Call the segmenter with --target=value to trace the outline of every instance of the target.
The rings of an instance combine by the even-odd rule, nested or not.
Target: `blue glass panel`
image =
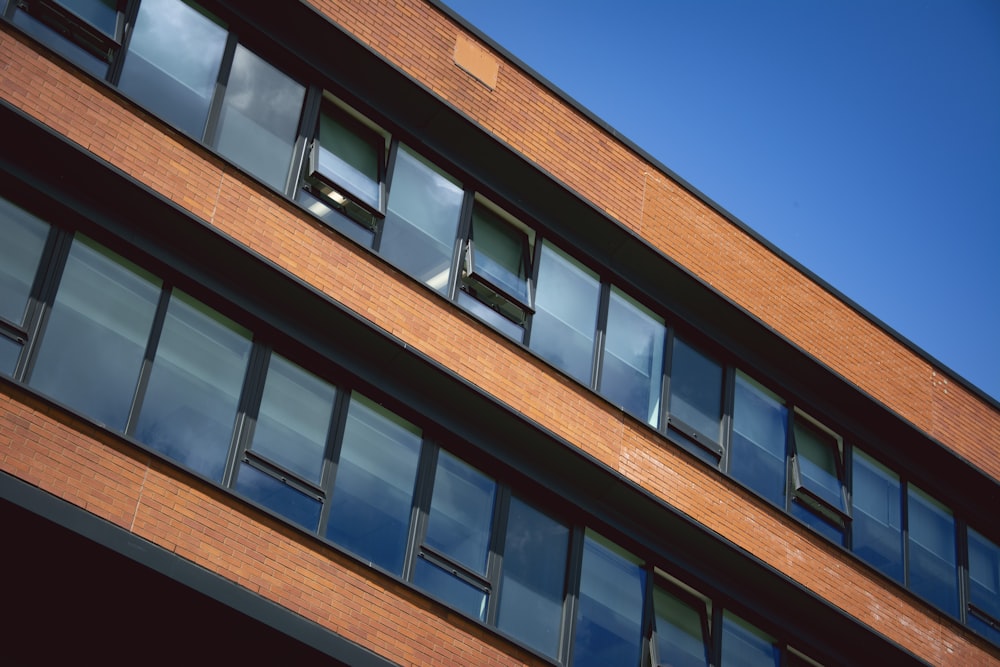
[[[663,320],[616,288],[611,291],[605,344],[600,383],[600,392],[611,401],[633,415],[655,427],[658,423],[661,397],[665,334]]]
[[[488,306],[478,299],[460,290],[458,294],[458,304],[494,328],[517,341],[522,343],[524,334],[524,328],[499,312]]]
[[[11,339],[0,334],[0,373],[8,376],[12,376],[22,348],[22,345]]]
[[[0,198],[0,237],[3,241],[0,245],[0,317],[18,325],[22,324],[31,289],[49,230],[49,225],[12,204]]]
[[[555,657],[558,652],[569,539],[569,529],[514,496],[510,502],[503,558],[503,573],[501,581],[497,624],[499,629],[548,656]]]
[[[492,479],[442,449],[439,454],[425,542],[447,556],[477,572],[484,575],[488,555],[496,487]]]
[[[837,509],[844,509],[844,498],[839,470],[839,443],[837,438],[800,415],[796,415],[794,427],[796,454],[796,462],[800,476],[800,484]]]
[[[642,641],[642,621],[645,573],[632,556],[593,534],[589,534],[585,540],[580,587],[580,593],[573,648],[573,667],[639,666]]]
[[[464,193],[461,187],[449,177],[400,144],[396,157],[389,196],[388,209],[379,249],[380,254],[407,273],[442,294],[448,290],[451,264]]]
[[[96,56],[91,52],[69,39],[64,35],[33,17],[21,9],[17,9],[12,18],[13,23],[18,26],[26,33],[93,76],[103,79],[107,74],[108,62]]]
[[[657,586],[654,590],[655,636],[655,665],[665,667],[708,667],[708,649],[703,620],[705,609],[699,610]]]
[[[726,610],[724,614],[722,637],[722,667],[779,667],[780,661],[780,649],[768,635]]]
[[[529,347],[550,363],[584,384],[590,385],[600,285],[596,275],[548,243],[544,243],[541,255],[536,300],[536,311],[532,318]]]
[[[237,407],[251,348],[249,332],[186,294],[175,289],[171,298],[135,432],[136,438],[189,468],[217,481],[221,480],[230,445]]]
[[[325,534],[327,538],[390,572],[401,574],[409,526],[413,492],[421,441],[419,429],[356,393],[351,399],[331,502],[330,516]]]
[[[283,190],[289,173],[292,151],[296,136],[305,93],[304,87],[241,45],[236,50],[225,93],[218,132],[217,146],[220,153],[276,189]]]
[[[247,497],[268,508],[292,522],[310,531],[315,531],[319,521],[321,503],[315,497],[308,495],[276,478],[249,465],[242,465],[235,484],[235,489]]]
[[[785,492],[785,451],[787,431],[787,409],[779,399],[742,373],[738,373],[736,379],[732,441],[729,465],[729,472],[732,477],[745,484],[772,502],[783,507]]]
[[[417,560],[414,572],[414,584],[443,602],[481,621],[485,620],[488,596],[484,590],[465,581],[444,570],[423,558]]]
[[[78,236],[73,242],[29,382],[31,386],[110,428],[121,431],[125,427],[160,292],[160,281],[136,266],[86,238]]]
[[[968,528],[969,569],[969,602],[995,621],[1000,621],[1000,547],[986,538],[974,529]],[[980,632],[984,632],[995,641],[1000,640],[1000,630],[989,627],[970,612],[969,620],[971,626],[977,621],[976,627]]]
[[[528,249],[528,239],[527,235],[478,202],[473,212],[472,229],[474,253],[474,272],[483,276],[491,283],[522,303],[528,303],[527,267],[525,262]]]
[[[366,248],[371,248],[374,240],[374,232],[359,224],[336,209],[330,206],[319,198],[304,190],[299,190],[296,195],[297,201],[304,206],[311,213],[322,220],[323,222]]]
[[[324,453],[332,414],[335,391],[333,386],[277,354],[272,354],[268,367],[259,413],[256,421],[251,449],[305,479],[320,484]]]
[[[699,432],[719,443],[721,432],[723,377],[723,367],[715,361],[680,339],[675,337],[671,356],[670,397],[670,414]]]
[[[799,500],[794,500],[790,505],[790,513],[817,532],[833,542],[843,546],[844,542],[844,533],[842,529],[822,518],[818,512],[806,506]]]
[[[117,0],[57,0],[59,5],[61,5],[108,36],[115,37],[118,17]]]
[[[216,19],[196,5],[178,0],[142,0],[119,82],[120,90],[180,130],[197,139],[202,138],[228,35],[226,28]]]
[[[852,455],[852,550],[865,561],[888,576],[900,582],[904,582],[901,512],[901,490],[899,476],[858,449],[854,448]]]
[[[954,518],[949,510],[912,484],[908,486],[909,588],[952,616],[958,616],[958,594],[956,560],[956,543]]]

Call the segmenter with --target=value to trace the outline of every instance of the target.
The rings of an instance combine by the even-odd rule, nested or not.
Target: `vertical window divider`
[[[467,187],[464,192],[456,238],[453,245],[453,255],[451,264],[449,285],[446,294],[449,301],[456,301],[458,297],[458,292],[462,283],[462,274],[463,266],[466,261],[466,254],[472,252],[471,243],[472,216],[475,202],[475,192],[471,187]]]
[[[241,392],[237,405],[237,416],[223,473],[222,486],[231,488],[235,480],[239,461],[252,438],[261,401],[264,383],[272,349],[270,345],[254,341]]]
[[[438,458],[439,446],[431,442],[425,433],[422,441],[421,454],[415,486],[411,511],[410,527],[403,567],[403,580],[412,581],[415,568],[426,533],[436,467]]]
[[[172,284],[164,281],[151,327],[143,359],[125,426],[123,431],[126,436],[133,436],[139,414],[141,410],[157,350],[173,289]]]
[[[36,276],[37,292],[33,291],[29,302],[36,301],[35,305],[29,303],[29,308],[34,307],[33,320],[27,320],[28,339],[25,343],[13,377],[19,381],[27,383],[35,363],[35,352],[54,304],[55,298],[69,254],[74,236],[73,232],[53,227],[40,260],[39,272]]]
[[[669,420],[671,412],[670,397],[671,384],[673,371],[674,344],[675,338],[675,326],[667,325],[665,334],[663,370],[661,380],[661,397],[659,414],[657,418],[657,431],[665,435],[669,432]]]
[[[531,303],[532,311],[526,314],[526,318],[524,329],[523,346],[530,347],[531,340],[531,333],[534,309],[535,309],[539,269],[544,238],[540,230],[536,230],[536,234],[530,265],[531,271],[529,277],[529,298]]]
[[[955,516],[956,542],[956,567],[958,579],[959,609],[959,621],[963,624],[968,624],[968,609],[971,598],[970,590],[969,569],[968,525],[964,519]]]
[[[572,665],[572,651],[574,640],[577,612],[579,605],[583,554],[586,529],[583,524],[573,524],[571,531],[566,588],[560,637],[559,655],[563,664]]]
[[[332,496],[333,488],[336,483],[339,461],[342,449],[351,397],[351,391],[344,388],[340,385],[336,385],[336,395],[327,434],[327,440],[324,453],[324,467],[320,480],[320,486],[325,492],[326,501],[321,510],[319,520],[319,533],[323,535],[329,519],[330,507],[329,500]]]
[[[288,197],[294,199],[296,191],[302,186],[305,162],[313,144],[316,140],[317,128],[323,94],[322,88],[314,84],[307,85],[305,99],[299,121],[296,140],[284,189],[284,194]]]
[[[395,166],[399,145],[399,139],[393,134],[390,140],[389,153],[386,163],[386,173],[383,182],[383,194],[385,205],[385,211],[387,217],[391,198],[392,179],[395,171]],[[377,225],[372,243],[372,249],[376,254],[380,254],[380,248],[386,221],[383,217]]]
[[[711,617],[708,622],[710,628],[709,651],[710,665],[716,666],[722,664],[722,638],[723,604],[716,602],[711,605]]]
[[[845,506],[846,510],[851,517],[854,517],[853,506],[853,471],[854,445],[852,440],[845,440],[843,454],[844,476],[844,482]],[[853,553],[854,549],[854,542],[853,538],[854,528],[854,522],[850,519],[845,527],[844,542],[845,549]]]
[[[486,578],[490,583],[490,589],[486,618],[487,625],[495,628],[499,606],[500,580],[503,569],[504,548],[506,536],[511,494],[509,486],[498,483],[493,515],[493,528],[490,540],[489,554],[486,574]]]
[[[138,13],[139,0],[128,0],[124,3],[125,7],[118,18],[122,23],[118,31],[121,45],[117,55],[110,63],[106,79],[111,85],[117,88],[120,78],[126,54],[128,50],[132,34]]]
[[[229,31],[212,97],[205,125],[200,139],[202,143],[214,149],[216,148],[216,137],[228,82],[232,69],[238,44],[238,39],[234,31]]]
[[[590,382],[590,388],[599,391],[603,369],[603,362],[605,354],[605,345],[608,315],[610,306],[611,285],[600,277],[601,281],[600,286],[598,311],[595,325],[594,346],[592,356],[592,364]]]
[[[903,584],[905,588],[910,589],[911,584],[910,577],[910,550],[909,527],[909,479],[901,473],[900,480],[901,530],[903,565]]]
[[[729,458],[731,449],[735,395],[736,366],[728,362],[724,367],[722,407],[722,419],[720,439],[720,445],[722,449],[719,465],[719,469],[728,473]]]

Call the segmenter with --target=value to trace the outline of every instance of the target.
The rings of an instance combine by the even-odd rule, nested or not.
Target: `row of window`
[[[548,362],[793,515],[955,617],[1000,641],[1000,586],[995,544],[956,520],[949,509],[785,398],[769,389],[666,320],[530,226],[512,216],[319,87],[299,84],[248,49],[219,18],[183,0],[147,0],[116,3],[109,0],[10,3],[7,16],[174,125],[297,201],[321,219],[544,358]],[[80,30],[52,30],[66,22],[113,37],[97,68],[73,50],[88,44]]]
[[[336,384],[293,361],[243,327],[170,283],[82,235],[57,230],[9,202],[0,200],[0,298],[4,335],[0,336],[0,371],[178,463],[416,587],[474,619],[491,626],[545,656],[569,665],[756,665],[806,664],[802,657],[730,611],[685,588],[595,532],[552,515],[519,492],[431,440],[422,428],[342,383]]]

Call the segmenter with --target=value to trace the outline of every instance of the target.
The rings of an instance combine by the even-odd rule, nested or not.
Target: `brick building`
[[[0,0],[0,113],[7,135],[0,147],[0,484],[4,520],[8,658],[33,665],[90,655],[111,662],[235,659],[356,665],[720,665],[995,664],[1000,656],[1000,406],[825,285],[435,1],[257,3],[168,0]]]

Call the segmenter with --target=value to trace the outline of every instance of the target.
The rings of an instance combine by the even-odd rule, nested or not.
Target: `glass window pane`
[[[95,27],[108,36],[114,37],[116,32],[118,13],[116,0],[57,0],[57,4],[62,6],[91,25]]]
[[[143,270],[86,238],[78,236],[73,242],[29,382],[31,386],[108,427],[119,431],[124,429],[138,378],[160,292],[160,281]]]
[[[854,448],[852,454],[852,549],[862,559],[888,576],[900,582],[904,582],[901,510],[901,490],[899,476],[858,449]]]
[[[909,588],[952,616],[958,616],[958,600],[955,531],[954,519],[950,511],[939,502],[911,484],[908,488]]]
[[[18,325],[22,324],[31,289],[39,264],[49,230],[49,225],[7,201],[0,199],[0,236],[4,240],[0,245],[0,317]]]
[[[722,643],[722,657],[721,666],[726,667],[778,667],[780,663],[780,649],[775,644],[773,639],[755,627],[726,610],[723,620]]]
[[[289,172],[293,146],[296,139],[305,90],[303,86],[239,44],[236,50],[225,93],[218,132],[217,146],[220,153],[273,187],[283,191]]]
[[[13,375],[22,347],[23,346],[14,340],[3,335],[0,335],[0,373],[9,376]]]
[[[671,359],[670,396],[670,415],[718,444],[721,434],[722,402],[724,371],[722,366],[681,339],[675,336]]]
[[[536,311],[531,322],[530,348],[555,366],[581,382],[590,385],[600,286],[596,275],[550,244],[544,242],[541,255],[536,300]]]
[[[995,621],[1000,621],[1000,547],[970,527],[968,533],[969,559],[969,600],[979,611],[988,615]],[[991,626],[975,613],[970,611],[968,618],[969,625],[995,642],[1000,643],[1000,630]]]
[[[665,329],[662,319],[617,289],[613,287],[610,298],[606,340],[600,380],[600,390],[603,395],[629,413],[656,427],[658,423],[662,381]]]
[[[547,516],[516,497],[511,497],[503,557],[503,564],[497,624],[498,628],[546,655],[554,658],[558,652],[569,540],[569,528]]]
[[[794,433],[796,453],[796,461],[802,485],[838,509],[844,509],[844,501],[839,470],[840,450],[837,438],[801,416],[796,415],[794,426]]]
[[[654,591],[655,635],[654,645],[656,658],[655,665],[665,667],[708,667],[707,641],[703,619],[705,614],[704,606],[699,610],[677,597],[656,586]]]
[[[736,379],[732,439],[729,466],[729,472],[732,477],[745,484],[775,504],[784,507],[785,483],[785,448],[787,429],[787,408],[779,398],[743,374],[738,372]]]
[[[93,76],[103,79],[107,75],[108,63],[104,58],[100,57],[90,50],[82,46],[82,42],[78,42],[69,38],[63,33],[19,7],[13,13],[12,21],[29,35]]]
[[[442,449],[438,456],[425,543],[480,574],[484,574],[488,555],[496,487],[494,481],[466,463]]]
[[[450,269],[464,193],[457,183],[405,147],[400,145],[396,157],[388,204],[388,209],[380,244],[380,253],[388,260],[410,275],[441,293],[448,290]]]
[[[515,322],[479,299],[461,289],[458,293],[458,304],[497,330],[519,342],[523,342],[524,332],[523,326]]]
[[[528,236],[524,233],[478,202],[473,210],[472,225],[472,236],[474,252],[473,265],[474,272],[522,303],[527,304],[529,300],[527,278]]]
[[[488,597],[486,591],[459,578],[423,558],[419,558],[416,563],[414,574],[414,584],[449,605],[481,621],[485,620]]]
[[[790,505],[790,513],[795,517],[828,539],[843,546],[844,544],[844,531],[839,523],[836,525],[823,518],[823,514],[817,509],[806,505],[800,498],[796,498]]]
[[[318,167],[322,174],[333,182],[346,188],[347,192],[376,209],[380,209],[380,165],[384,148],[382,137],[358,123],[345,117],[343,113],[326,106],[319,120],[319,162]]]
[[[202,137],[228,34],[225,25],[196,5],[178,0],[143,0],[140,6],[119,83],[119,88],[127,95],[185,133],[197,139]]]
[[[414,426],[358,394],[354,394],[351,399],[331,502],[330,516],[326,530],[326,537],[356,554],[397,575],[402,573],[403,558],[409,527],[413,492],[421,441],[421,431]]]
[[[135,432],[136,438],[189,468],[217,481],[221,480],[230,444],[241,389],[245,375],[251,347],[248,331],[177,289],[172,294]]]
[[[573,650],[573,667],[638,666],[641,653],[643,603],[646,573],[633,556],[592,533],[588,533],[585,541],[580,584],[580,591]]]
[[[320,198],[304,189],[300,189],[296,194],[296,200],[305,207],[308,211],[339,232],[366,248],[372,248],[375,234],[373,230],[363,226],[337,208],[330,205],[329,200]]]
[[[251,449],[299,476],[316,484],[320,484],[325,447],[332,414],[335,391],[333,386],[277,354],[271,354],[259,412],[255,426]]]
[[[315,497],[305,493],[250,465],[242,465],[239,471],[235,486],[237,491],[309,531],[315,531],[319,521],[321,502]]]

